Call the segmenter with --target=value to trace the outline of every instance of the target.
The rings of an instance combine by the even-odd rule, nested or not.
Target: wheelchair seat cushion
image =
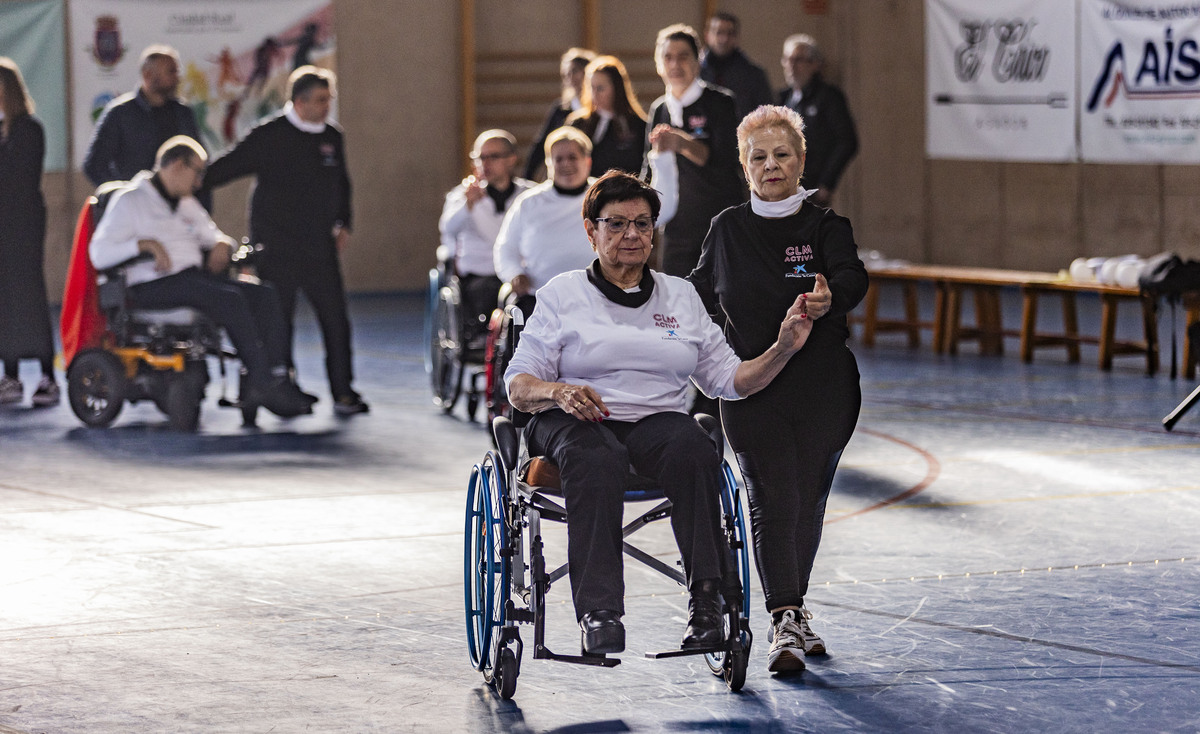
[[[135,323],[157,326],[193,326],[202,316],[198,310],[187,307],[179,307],[168,309],[135,309],[130,311],[130,317]]]
[[[547,494],[561,495],[561,475],[558,467],[547,458],[534,456],[525,461],[518,470],[517,478]],[[629,472],[624,499],[627,502],[660,499],[665,496],[660,488],[650,479],[635,473],[631,467]]]

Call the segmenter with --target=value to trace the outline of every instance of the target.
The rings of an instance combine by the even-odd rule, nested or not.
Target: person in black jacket
[[[821,75],[824,59],[813,38],[805,34],[794,34],[784,41],[782,64],[789,87],[780,92],[779,103],[799,112],[805,123],[804,131],[807,144],[807,156],[802,187],[817,190],[812,196],[813,202],[822,206],[829,206],[834,191],[845,169],[857,153],[858,141],[855,125],[843,92],[836,86],[825,82]]]
[[[562,81],[562,95],[550,108],[539,133],[531,146],[526,162],[523,177],[532,181],[541,179],[539,173],[544,172],[545,150],[545,141],[549,134],[565,124],[568,116],[580,108],[586,66],[596,57],[595,51],[574,47],[565,51],[560,60],[560,73]]]
[[[590,175],[597,178],[613,168],[637,176],[642,169],[646,136],[646,119],[623,62],[612,56],[600,56],[587,65],[581,100],[581,108],[567,117],[567,124],[579,128],[588,135],[592,142],[592,163]]]
[[[708,83],[727,89],[734,95],[736,104],[736,115],[738,122],[756,108],[765,104],[771,104],[773,96],[771,87],[764,69],[751,61],[739,47],[740,22],[736,15],[720,10],[710,18],[705,35],[706,49],[700,59],[701,78]]]
[[[317,314],[326,352],[326,368],[337,415],[368,412],[368,406],[352,388],[351,332],[338,253],[349,244],[351,227],[351,190],[341,129],[327,120],[334,92],[335,78],[331,71],[306,65],[294,71],[289,78],[290,101],[281,113],[258,124],[245,138],[210,164],[204,184],[208,189],[251,174],[257,179],[250,202],[249,226],[251,240],[264,246],[260,261],[256,263],[260,277],[276,285],[287,324],[287,338],[290,355],[297,293],[302,290]]]
[[[11,59],[0,57],[0,357],[3,361],[4,373],[0,380],[0,404],[22,402],[24,395],[18,368],[20,359],[33,358],[40,362],[42,377],[32,397],[34,407],[52,406],[61,400],[53,369],[54,347],[43,269],[46,211],[41,185],[45,147],[44,131],[39,121],[33,117],[34,105],[26,89],[18,67]]]
[[[178,100],[180,65],[179,54],[173,47],[152,44],[143,51],[140,64],[142,81],[138,91],[117,97],[107,105],[94,130],[83,164],[83,170],[92,184],[98,186],[106,182],[131,180],[140,171],[153,169],[160,145],[177,134],[200,140],[200,134],[193,110]]]
[[[726,336],[739,357],[757,355],[776,338],[771,326],[800,298],[813,325],[808,342],[766,389],[741,401],[721,401],[723,427],[738,461],[747,490],[756,561],[772,623],[769,634],[768,669],[775,673],[804,670],[804,656],[825,653],[825,643],[812,631],[804,601],[822,529],[826,501],[840,457],[853,432],[862,402],[856,360],[845,344],[849,335],[846,316],[867,293],[868,276],[857,250],[849,220],[811,202],[810,191],[799,188],[806,161],[802,117],[787,107],[764,106],[749,115],[738,128],[739,152],[752,195],[749,203],[727,209],[714,219],[697,269],[689,276],[710,313],[720,312],[726,319]]]
[[[678,167],[679,190],[677,213],[663,229],[662,252],[662,272],[685,277],[695,266],[712,218],[724,209],[745,201],[745,191],[740,180],[737,163],[736,130],[737,124],[734,100],[729,94],[706,84],[699,77],[699,38],[690,26],[676,24],[659,31],[655,50],[656,68],[666,87],[666,93],[651,105],[647,150],[675,153]]]

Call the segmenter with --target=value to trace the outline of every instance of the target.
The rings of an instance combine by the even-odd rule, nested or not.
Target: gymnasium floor
[[[808,604],[831,651],[796,678],[774,678],[765,672],[766,616],[755,590],[751,620],[756,637],[745,690],[734,695],[695,658],[648,661],[641,652],[675,646],[684,625],[686,596],[635,564],[627,564],[629,645],[619,668],[600,670],[532,659],[528,643],[514,701],[499,701],[467,663],[462,607],[462,535],[466,478],[489,444],[481,426],[432,407],[422,366],[421,297],[370,297],[353,302],[359,388],[373,407],[370,416],[332,418],[312,321],[301,330],[298,352],[304,386],[323,394],[317,415],[285,422],[265,416],[258,431],[242,430],[235,412],[216,408],[213,386],[198,435],[173,434],[153,406],[133,406],[109,430],[84,429],[65,405],[46,410],[0,408],[0,732],[665,732],[916,731],[963,732],[1197,732],[1200,723],[1200,407],[1167,434],[1158,422],[1195,384],[1145,376],[1138,358],[1120,357],[1113,373],[1100,373],[1086,348],[1080,366],[1048,351],[1026,366],[1014,356],[940,358],[887,337],[871,351],[855,345],[863,377],[864,409],[835,484]],[[564,581],[551,590],[550,647],[572,653],[578,644]],[[665,553],[672,545],[665,528],[655,528],[649,547]]]

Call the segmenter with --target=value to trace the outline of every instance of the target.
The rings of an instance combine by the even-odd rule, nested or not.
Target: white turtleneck
[[[765,218],[783,218],[796,213],[800,208],[804,200],[815,193],[817,189],[806,190],[800,188],[797,193],[781,201],[769,202],[762,199],[755,193],[751,191],[751,208],[754,213]]]
[[[672,126],[679,128],[684,128],[683,109],[699,100],[703,92],[703,87],[698,77],[684,92],[681,97],[676,98],[668,86],[665,98],[665,102],[670,118]]]
[[[286,119],[294,126],[303,132],[314,134],[324,133],[326,127],[326,122],[324,121],[318,123],[308,122],[302,119],[295,110],[292,102],[288,101],[283,108]]]

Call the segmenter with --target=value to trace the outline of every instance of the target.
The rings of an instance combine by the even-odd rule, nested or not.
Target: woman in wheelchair
[[[231,239],[221,232],[194,196],[202,180],[207,156],[202,146],[187,136],[172,137],[158,150],[154,172],[143,171],[114,194],[92,237],[88,253],[95,267],[102,270],[145,255],[148,261],[131,265],[126,274],[132,306],[150,309],[189,307],[199,310],[226,330],[248,374],[247,400],[285,418],[312,412],[314,399],[299,390],[288,376],[284,323],[277,296],[270,286],[233,280],[218,275],[228,267],[232,250]]]
[[[812,327],[800,298],[787,312],[774,344],[754,360],[743,361],[735,355],[688,281],[654,272],[647,265],[660,204],[656,190],[627,174],[611,170],[590,188],[583,201],[584,228],[597,258],[587,269],[560,274],[537,292],[538,305],[525,328],[505,377],[512,405],[533,415],[525,430],[530,453],[548,456],[558,465],[567,512],[568,558],[573,600],[586,654],[613,653],[624,650],[622,540],[622,502],[629,467],[658,483],[672,504],[671,524],[682,558],[691,596],[684,648],[710,647],[723,641],[721,593],[738,587],[731,554],[720,528],[720,456],[711,440],[685,410],[689,378],[707,394],[733,400],[761,391],[804,344]]]

